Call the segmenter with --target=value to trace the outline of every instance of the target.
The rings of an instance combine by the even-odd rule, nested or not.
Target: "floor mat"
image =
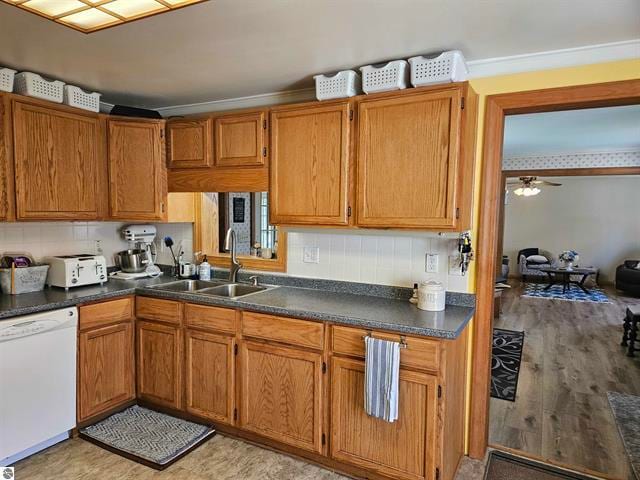
[[[615,392],[607,392],[607,396],[614,416],[615,421],[621,436],[633,470],[637,479],[640,480],[640,418],[638,414],[640,411],[640,397],[632,395],[623,394]]]
[[[592,480],[592,478],[557,468],[553,466],[529,460],[502,452],[492,451],[490,454],[488,464],[485,473],[485,480]]]
[[[494,328],[493,333],[492,359],[491,382],[491,396],[495,398],[512,401],[515,401],[524,341],[524,332]]]
[[[527,283],[522,294],[523,297],[553,299],[570,301],[604,303],[611,303],[609,299],[602,289],[595,287],[591,287],[588,294],[584,292],[578,287],[574,285],[564,294],[562,285],[554,285],[546,291],[546,284]]]
[[[213,436],[216,432],[212,427],[184,420],[135,405],[94,424],[80,429],[80,437],[92,442],[108,450],[131,459],[160,470],[165,468]]]

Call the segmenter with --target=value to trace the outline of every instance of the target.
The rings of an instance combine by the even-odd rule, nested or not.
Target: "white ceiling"
[[[503,149],[503,157],[508,158],[525,156],[624,150],[640,150],[640,105],[626,106],[507,116],[505,120],[505,129]]]
[[[311,86],[313,74],[447,49],[461,49],[469,61],[473,60],[621,41],[640,37],[640,0],[211,0],[201,4],[87,35],[72,30],[0,2],[0,63],[21,70],[31,70],[102,92],[104,101],[150,107],[158,107],[232,98]]]

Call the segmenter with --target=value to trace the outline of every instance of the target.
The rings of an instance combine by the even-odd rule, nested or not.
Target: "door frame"
[[[491,95],[486,98],[483,154],[481,172],[481,189],[479,199],[479,227],[477,249],[476,284],[477,307],[475,314],[475,334],[473,340],[473,351],[470,411],[469,454],[472,458],[483,459],[488,446],[491,351],[493,320],[494,289],[498,242],[500,203],[502,196],[502,153],[505,115],[509,115],[640,104],[640,79],[630,80]]]

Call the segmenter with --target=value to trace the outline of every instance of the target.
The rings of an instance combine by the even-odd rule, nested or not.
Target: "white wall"
[[[414,283],[426,280],[442,281],[448,291],[468,292],[468,276],[448,275],[448,257],[457,251],[455,237],[443,238],[433,234],[378,231],[306,230],[288,231],[287,273],[291,275],[338,280],[411,287]],[[435,253],[439,254],[438,273],[425,273],[425,253]],[[319,251],[319,263],[304,263],[303,258],[304,247],[317,247]]]
[[[547,187],[537,196],[525,198],[510,194],[505,210],[505,224],[504,253],[510,257],[511,274],[517,272],[517,252],[524,247],[537,247],[549,251],[557,256],[563,250],[574,249],[580,254],[579,264],[599,267],[601,281],[612,282],[615,277],[615,268],[626,259],[640,259],[640,176],[608,176],[604,177],[559,177],[551,180],[564,184],[560,187]]]

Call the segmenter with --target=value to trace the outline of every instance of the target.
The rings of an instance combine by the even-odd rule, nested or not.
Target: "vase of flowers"
[[[559,256],[559,260],[563,263],[565,270],[572,270],[574,265],[578,260],[579,256],[577,252],[572,250],[563,251]]]

